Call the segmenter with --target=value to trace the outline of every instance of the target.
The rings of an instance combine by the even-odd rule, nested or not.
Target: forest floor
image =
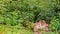
[[[19,25],[14,26],[4,25],[0,25],[0,34],[32,34],[32,31],[28,29],[25,29],[23,26]],[[59,34],[55,32],[54,32],[50,32],[47,34]]]

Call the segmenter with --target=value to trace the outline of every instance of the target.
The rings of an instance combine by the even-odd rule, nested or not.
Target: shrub
[[[60,19],[56,17],[52,18],[52,19],[49,26],[50,28],[50,30],[55,31],[56,31],[60,30]]]

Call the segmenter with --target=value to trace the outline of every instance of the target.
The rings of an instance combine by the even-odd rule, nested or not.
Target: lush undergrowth
[[[0,25],[0,34],[32,34],[32,30],[31,29],[28,29],[28,28],[32,28],[33,27],[33,25],[31,25],[31,24],[39,21],[44,19],[48,25],[49,24],[49,29],[50,31],[47,34],[59,34],[55,32],[59,32],[60,33],[60,0],[0,0],[0,23],[1,25]],[[23,27],[27,27],[27,29]],[[20,24],[22,24],[21,26]],[[52,30],[53,32],[51,32]],[[5,24],[3,25],[3,24]],[[19,24],[19,25],[18,25]],[[22,25],[23,25],[23,26]],[[31,26],[32,26],[32,27]],[[57,31],[56,30],[57,30]]]
[[[32,34],[32,31],[24,28],[23,26],[21,27],[20,25],[12,26],[4,25],[0,25],[0,34]]]
[[[20,25],[13,26],[5,25],[0,25],[0,34],[33,34],[32,30],[27,29]],[[46,33],[48,34],[57,34],[59,33],[49,31],[49,32]],[[47,34],[45,33],[47,32],[43,33],[43,34]]]

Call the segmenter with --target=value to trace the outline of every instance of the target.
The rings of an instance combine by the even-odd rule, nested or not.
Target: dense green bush
[[[33,23],[42,19],[45,19],[47,23],[50,23],[50,21],[54,23],[55,25],[56,23],[52,21],[56,21],[55,20],[54,16],[58,17],[57,16],[60,17],[60,16],[57,15],[60,13],[60,4],[59,3],[60,1],[56,0],[0,0],[0,23],[13,25],[22,24],[24,25],[22,26],[26,26],[27,23],[25,22],[28,21],[32,23]],[[53,19],[52,20],[52,18],[53,18]],[[58,19],[59,19],[60,18],[58,18]],[[58,22],[59,22],[59,21],[58,20]],[[52,23],[51,22],[51,24],[52,24]]]
[[[49,26],[50,28],[50,30],[55,31],[59,31],[60,29],[60,17],[56,17],[52,18],[52,19]]]
[[[50,31],[48,32],[48,34],[51,34],[52,33],[52,34],[56,34],[56,32],[50,32],[50,31],[56,31],[59,32],[59,34],[60,34],[60,0],[0,0],[0,24],[3,24],[8,26],[8,28],[5,27],[6,29],[5,30],[7,31],[7,33],[10,33],[11,34],[12,33],[12,30],[14,33],[15,34],[15,31],[16,31],[16,33],[19,32],[19,34],[20,34],[21,31],[23,34],[31,34],[32,33],[32,31],[27,31],[30,30],[33,27],[33,24],[35,22],[43,19],[46,20],[46,21],[49,24],[49,29]],[[9,27],[11,25],[12,26],[14,25],[17,26],[17,29],[15,27],[12,27],[13,28]],[[10,30],[8,31],[6,29],[8,29],[11,28],[11,33],[10,33]],[[0,27],[2,31],[2,29],[4,29],[4,26],[3,27],[2,26]],[[27,28],[28,30],[25,30]],[[21,26],[20,24],[22,24]],[[19,25],[19,27],[17,25]],[[19,29],[21,30],[19,31]],[[24,33],[22,31],[24,31]],[[10,25],[8,26],[8,25]],[[25,26],[23,27],[23,26]],[[25,27],[27,27],[25,28]],[[14,30],[14,31],[13,30]],[[45,34],[45,33],[44,33]]]

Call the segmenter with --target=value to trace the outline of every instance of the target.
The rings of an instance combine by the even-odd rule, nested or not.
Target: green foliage
[[[10,26],[10,25],[13,26],[13,25],[15,26],[19,24],[22,24],[22,25],[19,25],[19,27],[21,27],[21,29],[18,31],[19,28],[17,27],[17,29],[15,30],[15,27],[12,27],[12,29],[10,29],[11,31],[8,31],[9,30],[9,28],[5,28],[5,27],[2,28],[2,27],[0,27],[1,28],[0,30],[1,30],[5,28],[6,31],[6,34],[9,34],[10,33],[10,34],[20,34],[20,32],[22,32],[22,34],[31,34],[32,32],[29,30],[29,31],[28,30],[25,30],[26,28],[31,29],[33,27],[33,24],[35,22],[43,19],[46,20],[47,23],[49,24],[49,30],[56,31],[56,30],[59,32],[60,32],[60,1],[59,0],[0,0],[0,24],[4,24],[8,26],[9,25]],[[48,34],[56,34],[55,32],[50,33],[48,32]],[[23,29],[23,26],[26,27],[25,29]],[[13,33],[12,33],[12,30],[13,30]],[[7,31],[6,29],[8,29]],[[25,32],[23,33],[23,31]],[[15,32],[15,31],[17,31]],[[18,32],[16,33],[16,32]],[[4,31],[4,30],[3,30]]]
[[[49,27],[50,25],[50,30],[55,31],[56,31],[60,30],[60,16],[59,19],[56,17],[54,17],[51,21]]]
[[[26,26],[27,22],[25,21],[29,21],[28,23],[30,24],[29,22],[33,23],[35,22],[43,19],[46,20],[47,23],[50,23],[51,20],[51,27],[53,30],[55,26],[54,27],[53,23],[56,24],[57,21],[57,26],[56,27],[58,26],[59,27],[58,25],[60,18],[58,18],[56,20],[58,19],[58,23],[57,20],[56,22],[54,17],[54,16],[58,17],[56,16],[60,17],[59,14],[60,16],[60,4],[59,3],[60,1],[56,0],[0,0],[0,23],[12,25],[23,24],[21,25]],[[55,22],[53,22],[54,20]],[[57,29],[59,29],[58,27]],[[53,19],[52,20],[52,18],[53,18]],[[53,25],[53,26],[52,27],[52,25]]]
[[[33,34],[33,32],[31,30],[27,29],[25,29],[20,23],[19,25],[13,26],[3,25],[5,26],[1,25],[0,26],[0,32],[1,32],[5,34]],[[43,34],[59,34],[55,32],[49,32],[51,31],[42,33]]]

